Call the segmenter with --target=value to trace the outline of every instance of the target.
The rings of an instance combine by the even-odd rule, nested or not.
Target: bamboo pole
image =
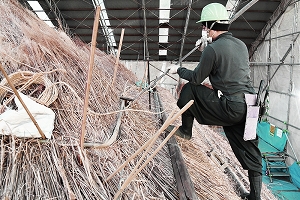
[[[145,167],[153,158],[163,147],[173,135],[178,128],[178,126],[175,126],[174,128],[163,141],[151,155],[147,159],[140,168],[136,169],[133,170],[128,177],[124,182],[120,189],[116,194],[114,198],[114,200],[116,200],[118,197],[128,185],[129,185],[133,178],[135,178],[138,173],[143,169],[145,168]],[[149,151],[145,151],[145,153],[147,152]],[[142,159],[141,157],[140,162]],[[139,164],[135,165],[138,166],[138,165]]]
[[[150,142],[147,148],[147,149],[134,168],[129,176],[121,187],[121,188],[115,196],[114,200],[115,199],[118,198],[118,197],[132,180],[133,179],[129,177],[135,177],[139,170],[137,170],[138,166],[140,165],[146,154],[152,146],[162,131],[163,131],[180,116],[184,112],[192,105],[194,101],[192,100],[190,100],[181,110],[170,119],[168,118],[162,126],[158,131],[153,137],[149,139]],[[168,141],[167,139],[166,141]],[[174,131],[175,133],[175,130]],[[130,158],[131,160],[131,157]]]
[[[116,77],[117,71],[118,66],[119,62],[120,53],[122,45],[124,33],[125,30],[126,29],[122,28],[120,39],[118,50],[117,57],[115,65],[113,78],[112,85],[114,85]]]
[[[113,176],[121,170],[133,159],[142,151],[148,146],[150,145],[150,143],[154,140],[152,139],[158,138],[158,137],[162,132],[165,129],[162,129],[162,126],[152,138],[151,138],[146,142],[145,142],[143,146],[142,146],[133,154],[116,170],[110,175],[107,177],[106,181],[110,180]],[[173,113],[176,111],[173,111],[169,117],[167,119],[165,123],[167,123],[169,119],[170,120],[173,115]]]
[[[40,134],[42,138],[42,139],[46,139],[45,135],[38,124],[29,110],[20,96],[18,92],[11,81],[10,80],[10,79],[4,69],[1,63],[0,62],[0,67],[1,71],[6,79],[8,83],[19,100],[23,107],[26,111],[30,118],[33,122]]]
[[[94,63],[94,57],[96,46],[96,41],[98,29],[101,6],[97,6],[96,9],[96,13],[94,21],[91,46],[91,51],[89,63],[88,76],[86,87],[85,99],[84,103],[83,114],[81,131],[80,140],[80,148],[83,149],[83,146],[86,129],[87,112],[89,97],[89,93],[92,76],[93,67]]]

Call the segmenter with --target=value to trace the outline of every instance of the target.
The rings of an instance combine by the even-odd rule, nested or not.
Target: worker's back
[[[211,82],[214,89],[218,89],[225,95],[227,95],[244,92],[245,93],[254,93],[250,78],[250,73],[248,51],[246,45],[240,40],[232,36],[232,34],[228,32],[222,34],[211,44],[206,48],[212,48],[213,54],[215,54],[214,65],[212,70],[209,76]],[[211,51],[211,49],[206,49],[207,51]]]

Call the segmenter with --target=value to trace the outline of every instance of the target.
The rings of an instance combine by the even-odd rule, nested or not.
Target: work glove
[[[207,45],[207,41],[204,41],[206,40],[202,37],[196,41],[195,46],[198,46],[198,50],[202,52]]]
[[[171,64],[173,65],[171,65],[166,69],[170,71],[167,73],[176,74],[177,72],[178,67],[179,69],[179,65]]]
[[[202,37],[198,40],[196,42],[195,46],[199,46],[198,50],[202,52],[207,45],[212,42],[212,38],[210,37],[208,37],[207,31],[203,30],[202,33]]]

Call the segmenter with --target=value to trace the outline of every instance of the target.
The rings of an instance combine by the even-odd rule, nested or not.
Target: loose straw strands
[[[137,169],[146,155],[147,152],[149,151],[153,144],[161,133],[164,130],[173,122],[185,111],[193,104],[193,100],[192,100],[186,104],[175,116],[171,117],[173,113],[170,115],[162,126],[154,136],[134,154],[125,163],[128,163],[132,159],[141,151],[146,147],[147,147],[146,151],[144,153],[127,179],[126,179],[121,188],[116,194],[114,199],[118,198],[118,197],[123,191],[134,177],[141,171],[150,160],[162,147],[168,140],[173,134],[177,129],[178,127],[171,132],[162,143],[154,152],[145,162],[139,169]],[[107,178],[108,181],[115,173],[116,173],[125,166],[123,164],[117,171]]]
[[[1,13],[0,36],[1,40],[0,47],[1,62],[9,75],[21,71],[30,71],[35,74],[43,73],[58,89],[58,98],[48,106],[56,113],[55,127],[52,139],[46,143],[39,144],[37,140],[27,140],[15,139],[14,143],[6,139],[1,141],[3,145],[1,149],[2,161],[0,189],[3,197],[10,199],[34,198],[57,199],[72,199],[75,195],[75,199],[112,199],[115,192],[119,186],[119,182],[114,179],[105,185],[103,177],[107,177],[120,162],[140,148],[140,144],[157,130],[157,123],[153,113],[146,110],[147,100],[142,97],[128,110],[123,110],[125,114],[122,118],[120,139],[111,146],[101,150],[91,149],[86,149],[86,156],[82,156],[83,165],[77,164],[78,146],[78,141],[88,64],[90,47],[76,38],[72,41],[66,34],[50,28],[29,11],[25,11],[16,1],[4,0],[0,2]],[[100,142],[108,139],[115,124],[116,116],[119,111],[120,96],[127,82],[130,88],[136,88],[133,81],[137,78],[120,63],[118,69],[114,89],[110,86],[113,75],[115,58],[96,49],[95,56],[95,63],[90,95],[86,138],[87,142]],[[159,198],[162,194],[162,189],[168,196],[176,196],[176,190],[172,176],[172,169],[168,158],[167,149],[164,147],[153,160],[156,166],[154,171],[153,166],[146,166],[143,173],[138,174],[141,179],[133,183],[123,195],[129,197],[133,191],[136,198]],[[154,183],[159,183],[165,187],[164,189]],[[16,154],[15,159],[7,159]],[[127,169],[123,169],[124,174],[128,174]],[[13,144],[17,148],[10,148]],[[139,184],[140,180],[144,184]]]
[[[125,85],[129,87],[128,95],[134,96],[140,92],[135,85],[136,76],[119,63],[114,87],[111,86],[116,58],[97,49],[95,53],[95,65],[93,69],[93,76],[91,84],[85,142],[98,143],[109,138],[115,125],[117,112],[123,112],[120,129],[120,138],[110,146],[101,149],[87,148],[80,152],[78,142],[82,117],[82,111],[90,51],[90,46],[84,43],[77,38],[71,38],[59,30],[50,28],[33,13],[25,9],[15,0],[0,0],[0,61],[9,75],[19,71],[29,71],[35,73],[43,73],[58,89],[58,98],[48,106],[56,113],[53,138],[47,142],[43,143],[35,139],[20,139],[12,137],[2,137],[0,141],[0,184],[1,198],[14,200],[21,199],[100,199],[111,200],[135,167],[138,160],[138,156],[127,164],[121,171],[108,181],[104,180],[110,175],[153,136],[160,127],[159,122],[152,110],[148,112],[148,95],[142,95],[131,106],[130,110],[120,111],[120,97],[123,93]],[[178,200],[178,195],[168,149],[165,144],[156,155],[130,183],[122,193],[122,199],[163,199]],[[195,188],[201,199],[224,199],[220,193],[230,193],[219,182],[215,184],[221,188],[208,190],[210,194],[202,191],[208,188],[200,182],[202,173],[206,176],[205,184],[212,186],[221,174],[209,167],[210,162],[199,163],[199,159],[191,156],[188,161],[188,168],[194,177]],[[169,92],[164,92],[159,95],[170,95],[161,99],[175,108],[165,107],[165,112],[178,109],[175,101]],[[198,143],[191,151],[183,150],[189,154],[201,154],[202,143]],[[158,137],[152,148],[155,149],[162,143],[163,139]],[[82,165],[77,162],[77,155],[81,156]],[[199,170],[205,167],[212,171]],[[190,147],[188,142],[184,147]],[[1,73],[0,78],[4,78]]]
[[[8,77],[12,84],[16,87],[21,86],[18,90],[20,92],[28,90],[28,89],[31,85],[38,84],[44,87],[46,88],[41,92],[42,88],[37,87],[35,90],[31,91],[28,95],[37,102],[42,104],[48,106],[56,100],[58,96],[58,92],[56,86],[44,75],[50,73],[51,73],[58,70],[53,70],[52,72],[40,73],[35,73],[28,71],[20,71],[10,74]],[[5,96],[9,90],[12,94],[13,92],[11,88],[7,87],[9,85],[7,79],[3,79],[0,84],[0,95],[1,99],[5,98]],[[4,105],[6,105],[11,102],[11,101],[15,96],[13,95],[6,99]],[[40,93],[37,97],[33,97],[35,92]]]

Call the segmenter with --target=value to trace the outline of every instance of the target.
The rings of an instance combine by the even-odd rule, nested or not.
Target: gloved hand
[[[207,35],[203,35],[200,39],[196,41],[195,46],[199,46],[198,50],[202,52],[207,45],[207,44],[212,42],[212,38],[210,37],[205,36]]]
[[[207,40],[204,40],[206,39],[202,37],[196,41],[195,46],[199,46],[198,49],[198,50],[202,52],[207,45]]]
[[[171,65],[166,69],[170,71],[167,73],[176,74],[177,73],[177,69],[181,66],[179,65],[177,65],[173,64]]]

